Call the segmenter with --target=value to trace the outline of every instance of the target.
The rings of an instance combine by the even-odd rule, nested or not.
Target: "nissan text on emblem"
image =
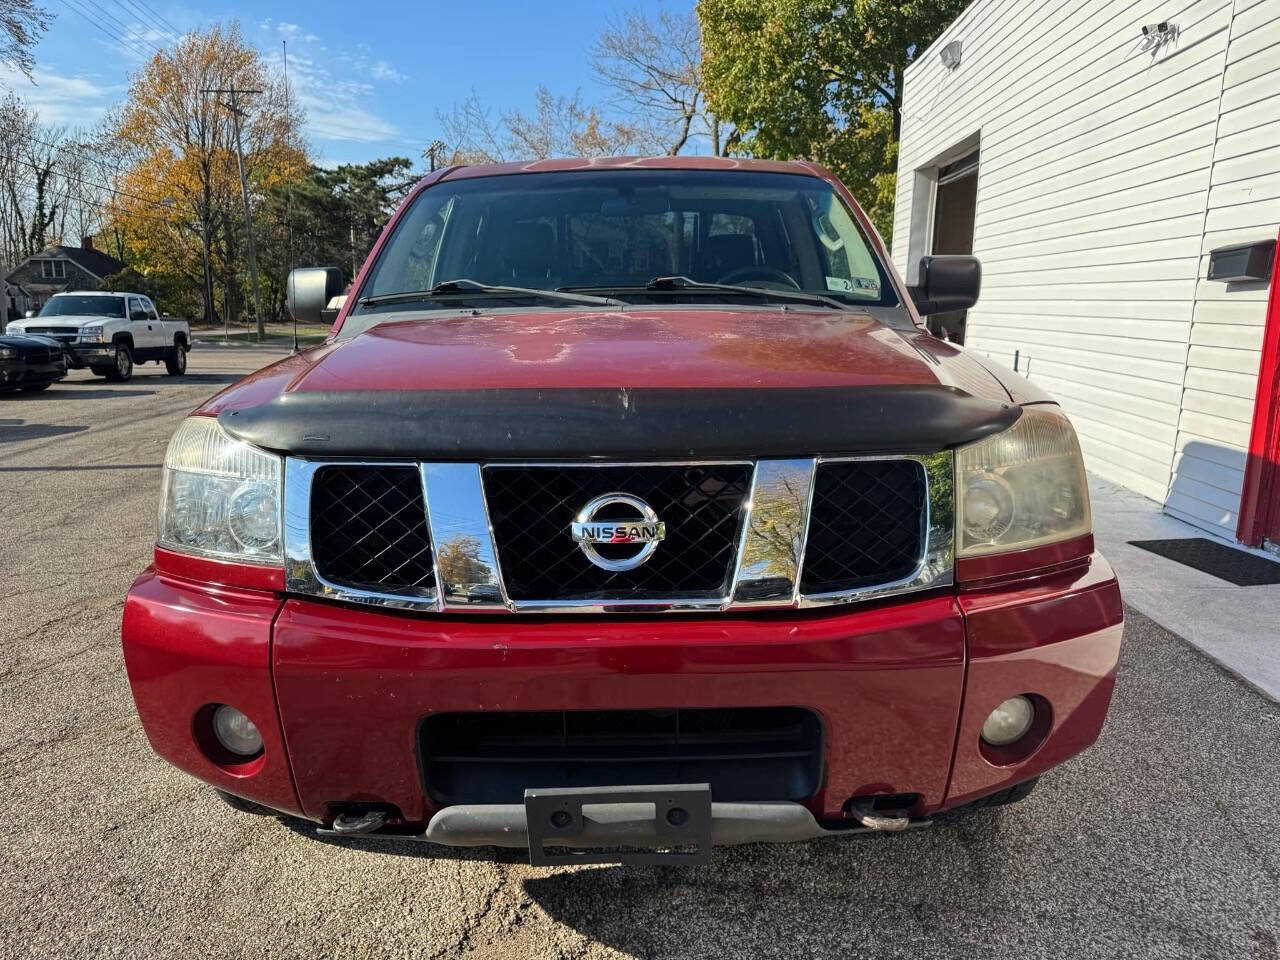
[[[665,536],[665,525],[650,506],[638,497],[618,492],[598,496],[584,506],[570,527],[573,539],[591,563],[605,570],[619,572],[635,569],[649,559]],[[599,546],[607,546],[610,556],[601,556]],[[624,548],[631,546],[638,548],[633,552]]]

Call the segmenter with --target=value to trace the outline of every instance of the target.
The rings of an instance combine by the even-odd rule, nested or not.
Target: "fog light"
[[[984,723],[981,732],[982,739],[993,746],[1003,746],[1011,744],[1023,737],[1031,727],[1035,717],[1035,709],[1029,697],[1019,695],[1006,700],[1000,704],[993,710]]]
[[[215,736],[220,744],[231,753],[241,756],[250,757],[259,753],[263,748],[263,741],[257,728],[245,714],[235,708],[225,705],[220,705],[215,709],[212,719],[212,725]]]

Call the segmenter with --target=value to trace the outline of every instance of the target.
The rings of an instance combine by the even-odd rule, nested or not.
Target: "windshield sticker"
[[[878,278],[854,277],[849,279],[832,277],[826,277],[827,289],[834,291],[852,293],[863,296],[879,298],[881,287]]]

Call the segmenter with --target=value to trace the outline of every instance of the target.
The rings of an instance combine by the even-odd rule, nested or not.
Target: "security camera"
[[[1153,24],[1143,25],[1141,29],[1144,38],[1161,40],[1168,39],[1176,35],[1177,29],[1176,25],[1169,21],[1163,21]]]

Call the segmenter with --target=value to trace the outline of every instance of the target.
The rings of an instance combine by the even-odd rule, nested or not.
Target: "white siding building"
[[[899,270],[913,283],[922,254],[972,251],[983,263],[982,299],[965,317],[943,318],[969,348],[1018,369],[1061,401],[1077,427],[1090,470],[1163,503],[1167,513],[1234,540],[1258,391],[1270,286],[1265,280],[1228,283],[1207,279],[1209,252],[1231,244],[1275,240],[1280,226],[1280,0],[976,0],[907,71],[892,254]],[[1163,22],[1170,26],[1163,42],[1144,39],[1142,27]]]

